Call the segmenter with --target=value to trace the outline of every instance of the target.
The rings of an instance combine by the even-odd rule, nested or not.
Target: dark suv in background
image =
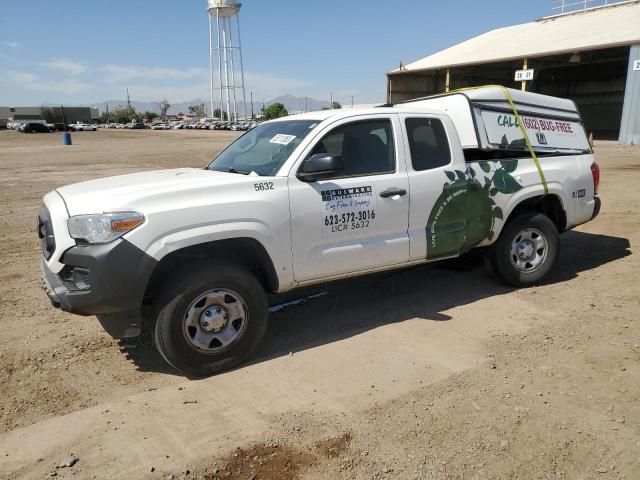
[[[26,123],[19,129],[24,133],[48,133],[51,131],[49,127],[43,124],[39,123]]]

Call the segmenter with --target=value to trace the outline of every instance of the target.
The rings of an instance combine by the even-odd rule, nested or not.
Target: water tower
[[[208,0],[207,7],[209,18],[210,74],[210,101],[212,113],[217,108],[226,113],[229,120],[237,120],[240,116],[239,101],[243,107],[244,117],[246,117],[246,97],[240,31],[239,12],[242,5],[236,0]],[[216,107],[216,96],[219,102]]]

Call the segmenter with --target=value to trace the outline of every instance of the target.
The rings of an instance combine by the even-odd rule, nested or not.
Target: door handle
[[[403,196],[407,194],[407,191],[404,189],[396,187],[392,187],[384,191],[379,194],[381,198],[387,198],[395,196]]]

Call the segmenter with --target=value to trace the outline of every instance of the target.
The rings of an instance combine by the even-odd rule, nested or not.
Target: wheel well
[[[526,211],[537,211],[544,214],[550,218],[556,226],[560,234],[566,230],[567,222],[567,217],[560,198],[556,195],[551,194],[549,195],[543,195],[526,199],[517,205],[510,214],[507,221]]]
[[[212,260],[222,260],[242,266],[253,273],[261,283],[267,292],[276,292],[278,288],[278,278],[273,264],[266,250],[257,240],[250,238],[234,238],[205,243],[183,248],[167,255],[159,262],[151,276],[145,294],[145,303],[149,303],[153,298],[156,291],[164,281],[171,273],[189,263],[200,263]]]

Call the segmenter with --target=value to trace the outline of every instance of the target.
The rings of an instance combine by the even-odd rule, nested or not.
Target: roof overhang
[[[401,75],[443,69],[512,61],[524,58],[537,58],[610,48],[640,44],[640,0],[634,0],[627,2],[563,15],[544,18],[536,21],[498,29],[490,31],[392,71],[388,75]]]

